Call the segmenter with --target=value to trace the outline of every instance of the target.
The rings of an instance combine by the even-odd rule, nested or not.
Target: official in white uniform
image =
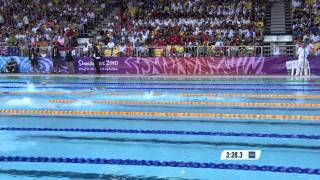
[[[305,43],[298,49],[297,53],[298,57],[298,62],[296,74],[297,76],[301,75],[305,74],[303,75],[307,75],[309,74],[308,71],[309,64],[308,59],[307,59],[310,54],[310,48],[308,47],[306,43]]]

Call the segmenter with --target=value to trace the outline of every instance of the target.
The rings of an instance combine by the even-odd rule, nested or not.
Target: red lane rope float
[[[231,118],[264,119],[275,119],[298,120],[320,120],[320,116],[308,115],[286,115],[264,114],[228,114],[206,113],[192,113],[170,112],[128,112],[116,111],[112,112],[106,111],[89,111],[67,110],[34,110],[6,109],[1,109],[0,114],[19,115],[109,115],[132,116],[147,116],[170,117],[205,117],[210,118],[208,117],[219,118]]]

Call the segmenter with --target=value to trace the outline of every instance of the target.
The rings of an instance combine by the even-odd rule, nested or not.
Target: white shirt
[[[108,49],[110,49],[114,48],[114,44],[112,41],[110,43],[109,41],[107,45]]]
[[[223,46],[223,42],[221,41],[217,41],[215,44],[216,47]]]
[[[120,46],[119,49],[120,52],[125,53],[126,49],[126,46]]]
[[[297,52],[298,57],[299,59],[298,60],[300,61],[307,60],[308,55],[309,57],[310,51],[308,47],[302,48],[304,47],[300,47]]]
[[[292,2],[292,6],[295,8],[299,7],[301,4],[301,2],[296,0],[293,0]]]
[[[29,24],[29,20],[27,16],[24,16],[23,20],[25,25],[28,25]]]
[[[89,51],[89,47],[88,46],[84,46],[83,49],[84,52],[88,52]]]

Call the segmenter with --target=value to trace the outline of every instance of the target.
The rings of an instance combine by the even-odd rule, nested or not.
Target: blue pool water
[[[84,77],[24,76],[0,76],[0,179],[215,179],[320,179],[320,120],[319,116],[320,98],[320,78],[299,78],[241,77],[237,78],[223,77],[191,77],[187,78],[169,77]],[[255,161],[221,161],[220,156],[223,150],[262,150],[261,159]],[[73,158],[103,158],[105,163],[89,163],[89,160],[81,163],[69,163]],[[61,162],[29,162],[31,157],[46,158],[62,158]],[[226,117],[224,114],[261,115],[264,117]],[[38,114],[39,110],[64,111],[59,114]],[[187,114],[178,117],[173,113],[195,113],[204,115],[191,117]],[[287,115],[292,118],[269,118],[262,115]],[[122,112],[119,114],[89,114],[93,112]],[[175,163],[168,163],[163,166],[153,164],[165,162],[174,162],[184,167],[176,167]],[[3,110],[19,110],[14,114],[8,114]],[[195,165],[200,162],[201,167],[187,166],[188,162]],[[65,111],[76,112],[84,111],[82,114],[70,114]],[[159,116],[159,112],[172,114]],[[180,102],[197,102],[189,105]],[[129,112],[141,112],[141,114],[133,114]],[[209,116],[217,114],[224,116]],[[126,166],[124,162],[131,162]],[[155,115],[147,115],[148,112]],[[140,103],[129,103],[135,101]],[[248,105],[243,103],[254,103]]]

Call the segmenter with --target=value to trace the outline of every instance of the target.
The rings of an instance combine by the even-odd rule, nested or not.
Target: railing
[[[101,55],[109,57],[236,57],[243,56],[250,57],[254,56],[257,57],[265,56],[263,57],[274,56],[295,56],[297,48],[297,46],[293,45],[279,45],[275,46],[210,46],[177,46],[155,47],[156,46],[149,47],[143,46],[139,47],[115,48],[110,48],[103,46],[98,47]],[[16,47],[18,46],[2,46],[0,49],[0,56],[29,56],[29,48],[26,46]],[[90,56],[92,51],[92,47],[87,50],[82,47],[75,47],[73,50],[73,55],[78,56]],[[39,47],[39,56],[46,57],[51,57],[51,47]],[[65,49],[60,47],[61,54],[64,55]]]

